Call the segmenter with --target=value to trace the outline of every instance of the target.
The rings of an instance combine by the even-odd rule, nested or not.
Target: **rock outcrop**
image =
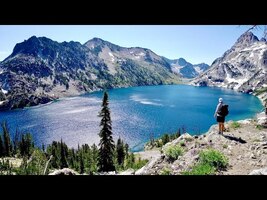
[[[248,174],[250,175],[267,175],[267,168],[263,168],[261,169],[254,170],[250,173]]]
[[[248,93],[252,93],[260,89],[267,89],[267,43],[263,40],[259,41],[257,37],[250,32],[246,32],[240,36],[236,42],[232,47],[224,53],[222,57],[216,59],[208,70],[196,78],[191,81],[191,85],[202,86],[211,86],[222,87],[236,90],[241,92]]]
[[[59,169],[54,171],[48,174],[51,175],[79,175],[79,173],[71,169],[67,168],[62,168],[64,169]]]
[[[218,125],[213,125],[207,133],[199,136],[192,136],[188,134],[183,134],[178,138],[168,143],[162,147],[161,153],[159,156],[155,157],[146,165],[135,173],[139,175],[151,175],[164,174],[167,170],[169,174],[178,175],[183,174],[183,172],[191,170],[193,165],[197,163],[199,158],[199,154],[202,150],[213,149],[224,154],[229,161],[226,169],[217,171],[216,174],[221,175],[239,175],[258,174],[262,174],[266,173],[266,169],[252,172],[254,169],[265,168],[267,167],[267,129],[259,124],[259,118],[254,119],[242,120],[234,123],[230,121],[226,123],[226,130],[222,136],[218,134]],[[183,154],[173,161],[169,160],[166,154],[166,149],[179,145],[180,145],[183,151]],[[267,116],[263,119],[267,122]]]

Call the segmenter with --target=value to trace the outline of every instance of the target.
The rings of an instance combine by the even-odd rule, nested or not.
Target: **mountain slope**
[[[254,35],[250,32],[246,32],[240,36],[232,48],[225,52],[222,57],[216,59],[208,70],[192,81],[191,84],[199,86],[215,86],[228,88],[237,90],[242,92],[249,93],[262,88],[267,87],[267,44],[265,40],[260,40]]]
[[[118,46],[98,38],[91,39],[83,45],[78,42],[65,42],[59,43],[44,37],[37,38],[34,36],[16,45],[11,55],[0,63],[0,96],[1,100],[0,105],[0,109],[10,109],[19,108],[36,105],[48,102],[59,97],[81,94],[87,92],[99,90],[106,88],[126,87],[130,86],[149,85],[170,84],[179,83],[179,76],[173,73],[169,64],[163,59],[150,50],[141,48],[126,48]]]
[[[165,59],[171,66],[171,68],[173,72],[181,75],[182,77],[187,78],[193,78],[197,76],[205,71],[209,68],[209,65],[205,64],[206,63],[196,64],[194,65],[186,61],[185,59],[181,58],[172,60],[165,58]]]

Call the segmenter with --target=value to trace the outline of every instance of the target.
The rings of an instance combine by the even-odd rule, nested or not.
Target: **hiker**
[[[214,114],[214,116],[216,119],[219,125],[219,134],[221,134],[222,135],[224,130],[225,130],[224,128],[225,116],[221,114],[220,113],[221,109],[223,105],[223,99],[221,98],[219,98],[219,102],[216,108],[216,110]]]

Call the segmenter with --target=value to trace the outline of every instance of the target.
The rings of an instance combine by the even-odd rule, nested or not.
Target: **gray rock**
[[[117,175],[134,175],[135,174],[135,170],[131,169],[127,169],[127,170],[120,173]]]
[[[253,151],[255,149],[255,145],[250,145],[249,148],[250,151]]]
[[[255,170],[254,170],[249,173],[249,175],[267,175],[267,168],[263,168]]]
[[[256,156],[252,153],[249,158],[252,159],[256,159]]]
[[[56,170],[48,174],[49,175],[79,175],[79,173],[71,169],[67,168],[63,168],[63,169]]]
[[[114,171],[111,171],[107,172],[101,172],[97,175],[114,175],[118,174]]]

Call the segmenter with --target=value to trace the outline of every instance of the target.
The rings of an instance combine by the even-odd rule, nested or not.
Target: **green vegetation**
[[[186,142],[190,142],[193,141],[193,138],[189,137],[191,138],[187,137],[185,139]]]
[[[200,163],[207,164],[212,166],[219,170],[224,169],[226,168],[228,163],[228,159],[222,153],[218,151],[213,149],[208,149],[210,150],[205,150],[200,152],[199,159]]]
[[[177,145],[173,146],[167,147],[166,151],[165,149],[165,154],[169,160],[170,161],[172,162],[178,159],[178,157],[182,155],[183,154],[183,150],[181,146],[180,145]]]
[[[182,147],[186,146],[184,141],[180,141],[180,146]]]
[[[107,92],[104,92],[102,107],[102,109],[98,116],[102,118],[101,119],[100,126],[102,127],[100,133],[99,132],[100,139],[99,160],[98,165],[99,163],[99,171],[115,171],[115,168],[113,160],[113,156],[115,148],[115,147],[112,135],[111,119],[110,115],[110,111],[108,107],[109,102],[108,101],[108,96]]]
[[[227,144],[223,144],[223,148],[225,149],[229,146]]]
[[[256,96],[260,95],[266,92],[267,92],[267,87],[263,87],[263,88],[256,90],[255,93]]]
[[[136,159],[133,153],[130,153],[128,158],[126,158],[126,159],[123,170],[128,169],[130,168],[135,170],[139,169],[145,165],[145,163],[146,165],[148,161],[147,159],[143,160],[140,158]]]
[[[3,150],[2,154],[5,156],[11,156],[12,151],[12,147],[9,131],[7,126],[7,122],[5,121],[0,125],[2,126],[3,134],[3,143],[2,152]]]
[[[154,139],[154,138],[155,137],[151,136],[150,140],[146,145],[146,146],[150,146],[152,148],[154,147],[159,148],[166,144],[167,143],[172,141],[176,139],[181,136],[181,132],[180,127],[177,132],[178,133],[168,134],[166,133],[159,138],[158,139]]]
[[[256,129],[261,130],[264,128],[262,125],[257,124],[256,127]]]
[[[254,141],[252,142],[260,142],[260,139],[256,138],[252,140]]]
[[[230,126],[232,128],[236,129],[241,127],[241,124],[235,121],[231,123]]]
[[[172,171],[168,168],[164,168],[160,173],[160,175],[171,175],[172,173]]]
[[[181,174],[185,175],[210,175],[215,174],[215,168],[207,164],[203,164],[197,163],[199,164],[194,165],[191,170],[192,171],[186,171]]]
[[[12,166],[9,162],[9,160],[0,159],[0,175],[10,175],[14,174],[12,172]]]
[[[220,152],[216,150],[212,149],[207,149],[209,150],[204,150],[200,152],[199,156],[199,160],[197,164],[193,166],[191,170],[190,171],[186,171],[181,174],[185,175],[210,175],[215,174],[216,171],[222,170],[226,169],[226,168],[228,164],[228,159]]]
[[[136,159],[135,155],[129,152],[129,146],[119,138],[115,146],[112,138],[110,113],[108,108],[107,93],[104,93],[102,108],[100,115],[102,118],[100,126],[102,127],[100,134],[101,140],[98,148],[94,143],[91,147],[88,144],[78,145],[78,149],[70,148],[62,141],[53,141],[50,145],[46,146],[42,145],[42,148],[35,146],[32,137],[30,133],[22,133],[17,130],[13,138],[10,137],[10,133],[6,122],[2,122],[2,133],[0,130],[0,174],[32,175],[42,175],[47,174],[56,169],[60,169],[68,167],[82,174],[86,174],[93,175],[100,171],[117,171],[126,170],[129,168],[138,169],[145,165],[149,160]],[[13,166],[8,157],[13,157],[12,159],[23,161],[20,166]]]

